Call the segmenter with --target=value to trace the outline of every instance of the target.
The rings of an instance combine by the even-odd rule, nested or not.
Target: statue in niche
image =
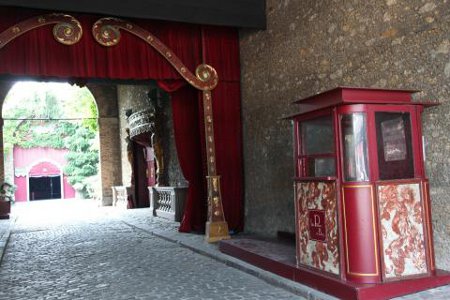
[[[126,144],[127,158],[131,168],[131,179],[130,181],[132,186],[134,183],[134,157],[133,150],[134,152],[133,146],[133,142],[130,135],[130,128],[127,127],[125,130],[126,131],[126,135],[125,140]],[[132,111],[131,110],[127,110],[125,113],[126,117],[128,118],[131,114]]]
[[[135,181],[134,174],[134,147],[133,142],[130,137],[130,129],[126,127],[126,132],[127,136],[125,138],[127,148],[127,158],[131,168],[131,177],[130,182],[131,186],[134,186]],[[135,207],[134,198],[130,193],[127,197],[127,208],[130,209]]]
[[[133,146],[133,142],[130,135],[130,128],[128,127],[124,130],[126,131],[126,135],[125,140],[126,144],[127,158],[129,162],[131,169],[131,179],[130,181],[132,186],[134,183],[134,157],[133,150],[134,152]],[[132,113],[132,110],[128,108],[125,112],[126,119],[127,117],[127,120]]]
[[[154,89],[149,91],[147,95],[151,106],[153,110],[154,118],[154,124],[153,129],[151,133],[151,145],[154,151],[155,160],[156,164],[156,186],[166,186],[167,184],[165,175],[164,156],[162,141],[162,131],[161,133],[162,117],[161,108],[159,104],[160,100],[158,89]]]

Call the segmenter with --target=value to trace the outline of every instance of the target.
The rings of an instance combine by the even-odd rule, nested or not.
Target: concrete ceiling
[[[264,29],[266,25],[265,4],[266,0],[125,0],[79,0],[75,1],[35,0],[0,0],[0,6],[8,6],[41,9],[55,11],[99,14],[107,16],[125,17],[147,19],[165,20],[199,24],[219,25],[228,26]]]

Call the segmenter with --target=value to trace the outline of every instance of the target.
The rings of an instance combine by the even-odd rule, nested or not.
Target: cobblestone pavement
[[[175,299],[336,299],[320,292],[264,271],[219,252],[216,244],[204,243],[202,235],[177,233],[177,223],[151,217],[150,209],[120,210],[113,208],[98,208],[94,202],[74,202],[48,202],[36,203],[31,211],[27,206],[16,206],[13,211],[16,218],[0,269],[0,299],[14,300],[23,299]],[[450,299],[450,285],[395,299],[400,300]],[[50,207],[56,204],[59,211],[50,213]],[[0,221],[0,229],[5,225]]]
[[[282,289],[273,286],[255,277],[192,251],[177,244],[162,239],[121,221],[117,214],[107,209],[99,210],[89,206],[80,211],[74,211],[75,207],[67,206],[66,215],[54,218],[42,211],[28,218],[19,216],[10,237],[0,269],[0,299],[154,299],[292,299],[296,296]],[[170,230],[176,227],[172,223],[158,221],[156,217],[153,226]]]

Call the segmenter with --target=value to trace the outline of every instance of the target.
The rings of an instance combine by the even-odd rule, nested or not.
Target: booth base
[[[306,268],[297,267],[295,260],[295,246],[291,243],[274,242],[249,238],[238,238],[230,240],[222,241],[219,244],[219,251],[247,262],[260,268],[296,282],[309,286],[313,288],[342,299],[353,299],[357,300],[372,299],[387,299],[404,295],[418,292],[444,285],[450,284],[450,273],[440,270],[436,271],[436,275],[413,279],[376,284],[357,284],[341,280],[337,278]]]

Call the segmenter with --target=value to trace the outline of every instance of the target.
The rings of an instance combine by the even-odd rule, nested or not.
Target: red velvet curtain
[[[242,137],[240,89],[239,40],[237,30],[231,30],[227,28],[212,26],[205,26],[202,28],[203,36],[203,54],[205,62],[215,67],[220,77],[218,86],[212,91],[215,139],[216,146],[217,168],[218,174],[221,175],[222,193],[224,213],[230,228],[239,231],[243,230],[244,211],[243,194],[243,176]]]
[[[24,34],[0,50],[0,76],[8,75],[34,77],[46,79],[61,78],[70,81],[84,81],[97,78],[116,79],[157,80],[160,86],[167,91],[171,92],[176,143],[181,167],[186,178],[190,184],[187,201],[188,205],[180,229],[181,231],[202,230],[206,219],[206,204],[204,128],[202,116],[202,107],[198,91],[187,85],[179,75],[163,57],[140,39],[124,31],[119,44],[113,47],[104,47],[95,42],[90,31],[94,22],[101,17],[83,14],[71,14],[82,23],[84,34],[79,43],[71,46],[62,45],[54,40],[52,33],[52,26],[41,27]],[[192,72],[203,61],[213,66],[219,74],[219,85],[213,92],[213,111],[214,115],[218,173],[222,178],[222,192],[225,216],[231,230],[243,230],[242,144],[241,140],[239,50],[237,30],[230,28],[203,26],[170,22],[142,20],[131,20],[156,36],[171,49]],[[0,32],[30,17],[38,16],[50,12],[0,7]]]
[[[186,201],[185,212],[179,230],[183,232],[196,231],[203,231],[205,225],[207,208],[206,175],[203,167],[203,145],[201,137],[201,114],[199,110],[199,105],[198,91],[189,86],[186,86],[175,92],[171,93],[175,139],[179,161],[184,176],[189,183],[189,188]]]
[[[120,43],[113,47],[103,47],[95,41],[91,33],[92,25],[103,16],[70,13],[81,23],[83,30],[83,36],[77,44],[71,46],[67,46],[57,42],[53,37],[51,25],[35,29],[20,36],[1,50],[0,59],[0,74],[22,75],[52,78],[76,78],[143,79],[180,79],[179,75],[160,54],[137,37],[122,30]],[[200,33],[200,26],[173,22],[132,20],[136,24],[151,32],[176,53],[176,54],[192,72],[201,61],[199,56],[201,44]],[[50,13],[46,11],[33,11],[14,8],[0,7],[0,31],[3,31],[15,24],[32,17]]]

